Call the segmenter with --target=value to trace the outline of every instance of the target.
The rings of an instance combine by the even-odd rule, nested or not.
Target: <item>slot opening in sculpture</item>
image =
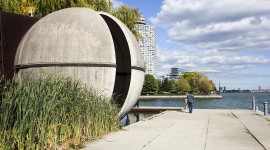
[[[114,20],[107,16],[101,14],[102,18],[104,19],[108,26],[110,30],[111,34],[113,38],[115,50],[116,58],[116,66],[117,64],[116,70],[116,74],[115,83],[113,91],[114,97],[115,98],[118,105],[123,106],[129,90],[131,75],[131,63],[130,52],[128,44],[125,36],[122,30],[119,26]]]

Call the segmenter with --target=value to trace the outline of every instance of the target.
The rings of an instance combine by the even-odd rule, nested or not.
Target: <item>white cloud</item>
[[[209,50],[201,51],[200,49],[192,50],[192,53],[184,48],[181,50],[171,50],[159,48],[158,51],[159,68],[158,69],[160,75],[164,75],[169,73],[170,68],[174,67],[178,67],[182,68],[186,71],[197,71],[207,73],[238,73],[242,69],[252,68],[257,65],[262,65],[270,63],[270,59],[264,56],[242,56],[238,54],[231,52],[226,51],[222,52],[215,50]]]
[[[227,0],[184,0],[164,0],[160,12],[158,12],[155,18],[150,19],[153,24],[164,28],[168,30],[169,41],[173,41],[181,43],[204,46],[205,49],[210,49],[215,48],[219,50],[253,50],[255,46],[257,50],[270,50],[270,45],[265,42],[270,42],[270,1],[268,0]]]
[[[211,77],[215,76],[219,79],[224,76],[224,80],[241,79],[243,83],[248,82],[248,78],[251,76],[259,78],[263,76],[265,78],[269,77],[270,55],[270,1],[268,0],[207,0],[164,0],[160,10],[155,17],[150,18],[151,22],[156,26],[163,28],[167,31],[168,41],[171,44],[180,45],[173,50],[169,48],[166,49],[161,47],[158,48],[158,75],[164,75],[169,73],[171,67],[180,67],[187,71],[199,71],[207,74],[211,74]],[[263,72],[252,72],[249,70],[255,70],[265,65]],[[245,82],[240,78],[246,78]]]

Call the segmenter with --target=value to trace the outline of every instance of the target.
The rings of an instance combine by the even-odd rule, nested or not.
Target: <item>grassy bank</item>
[[[109,132],[119,129],[119,121],[118,114],[119,110],[115,104],[113,104],[111,100],[104,97],[99,93],[93,89],[87,88],[77,81],[73,81],[71,78],[67,78],[54,76],[48,76],[44,75],[34,82],[25,79],[23,83],[16,77],[11,81],[2,86],[2,96],[0,110],[0,149],[61,149],[80,148],[84,142],[100,137]]]

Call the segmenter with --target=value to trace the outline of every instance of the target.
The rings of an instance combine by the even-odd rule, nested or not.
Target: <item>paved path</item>
[[[181,149],[200,150],[262,150],[266,149],[270,150],[270,121],[248,110],[203,110],[197,109],[191,114],[183,112],[170,111],[160,114],[150,119],[133,124],[126,127],[122,130],[108,135],[101,139],[91,143],[89,143],[85,149],[92,150],[177,150]]]

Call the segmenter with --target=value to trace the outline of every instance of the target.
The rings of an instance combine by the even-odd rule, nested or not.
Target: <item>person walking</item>
[[[189,113],[192,113],[193,107],[193,103],[195,99],[195,98],[192,91],[189,92],[191,93],[187,95],[187,101],[189,109]]]

